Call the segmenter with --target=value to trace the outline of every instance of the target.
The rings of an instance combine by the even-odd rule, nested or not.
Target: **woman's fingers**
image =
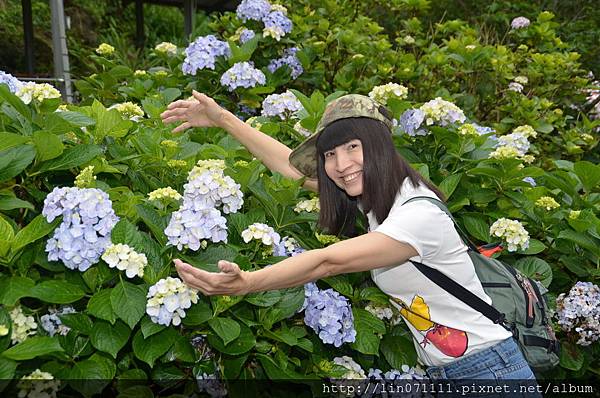
[[[232,262],[231,262],[224,260],[220,260],[217,265],[221,271],[221,272],[234,275],[240,273],[240,270],[238,265]]]
[[[189,122],[185,122],[183,123],[172,130],[173,133],[177,133],[185,130],[192,127],[192,126]]]
[[[189,107],[192,103],[192,101],[186,100],[176,100],[178,101],[171,102],[167,107],[169,110],[181,107]]]

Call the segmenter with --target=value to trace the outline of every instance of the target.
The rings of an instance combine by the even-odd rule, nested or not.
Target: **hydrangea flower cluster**
[[[370,368],[367,376],[369,379],[390,381],[397,380],[422,380],[427,378],[426,373],[423,369],[416,367],[410,367],[409,365],[403,364],[400,370],[392,369],[384,373],[378,369]]]
[[[336,243],[340,241],[339,237],[335,236],[336,235],[321,234],[317,232],[315,232],[315,236],[319,242],[323,244],[323,245],[327,245]]]
[[[508,90],[520,93],[522,93],[523,87],[524,89],[523,85],[517,82],[510,82],[508,86]]]
[[[239,36],[239,42],[243,44],[247,42],[255,37],[255,32],[252,30],[244,28],[240,33]]]
[[[569,219],[575,220],[573,219],[578,219],[581,213],[581,210],[571,210],[569,213]]]
[[[137,77],[147,76],[147,74],[148,74],[146,70],[135,70],[134,72],[134,76]]]
[[[570,290],[568,294],[562,293],[556,298],[558,323],[564,330],[569,332],[574,331],[580,335],[577,344],[587,346],[600,339],[600,287],[590,282],[584,282],[578,281]]]
[[[535,205],[539,207],[545,208],[548,211],[558,208],[560,205],[554,198],[547,196],[543,196],[536,200]]]
[[[95,52],[100,55],[106,56],[110,56],[114,53],[115,49],[114,47],[106,43],[102,43],[96,48]]]
[[[255,68],[253,62],[243,62],[239,62],[235,64],[222,75],[220,81],[221,85],[226,86],[230,92],[240,87],[247,88],[255,87],[257,85],[264,85],[266,82],[266,77],[262,71]]]
[[[184,246],[192,250],[197,250],[201,247],[203,239],[210,239],[214,242],[227,241],[227,235],[226,220],[217,208],[221,206],[225,214],[237,212],[243,204],[243,195],[238,184],[230,177],[224,174],[225,163],[221,160],[200,160],[188,175],[188,182],[184,186],[183,203],[179,210],[173,213],[168,226],[164,231],[168,239],[168,244],[176,246],[180,251]]]
[[[490,228],[490,235],[501,238],[507,242],[509,251],[516,251],[519,245],[523,251],[529,247],[529,234],[519,221],[503,218],[501,218],[494,222]]]
[[[47,372],[44,372],[39,369],[37,369],[30,374],[22,377],[20,381],[17,384],[17,388],[19,389],[18,398],[56,398],[58,390],[60,386],[60,381],[54,379],[53,375]]]
[[[16,93],[23,83],[13,76],[12,75],[0,70],[0,84],[4,84],[8,86],[9,91],[14,94]]]
[[[462,110],[454,104],[444,100],[440,97],[438,97],[433,100],[427,102],[420,107],[420,110],[424,112],[426,125],[437,124],[441,126],[446,126],[457,123],[463,123],[466,118]]]
[[[518,134],[522,135],[526,138],[535,138],[537,137],[537,133],[533,128],[532,126],[528,125],[522,125],[515,128],[512,133],[514,134]]]
[[[107,247],[101,258],[107,263],[110,268],[116,268],[121,271],[125,271],[127,278],[133,278],[136,276],[143,277],[145,267],[147,266],[148,262],[145,254],[141,253],[137,253],[134,249],[125,244],[118,243],[120,244],[114,244]]]
[[[267,67],[270,72],[273,73],[278,69],[284,66],[288,66],[291,70],[291,75],[292,79],[296,79],[305,71],[296,55],[298,48],[296,47],[292,47],[285,50],[281,58],[272,59]]]
[[[177,53],[177,47],[175,44],[168,42],[161,42],[155,46],[155,50],[156,52],[164,54],[170,57],[175,56]]]
[[[41,102],[46,99],[60,98],[61,95],[59,91],[48,83],[42,83],[40,84],[32,82],[28,82],[20,85],[20,86],[16,92],[15,95],[19,97],[25,104],[29,104],[33,100]]]
[[[369,304],[365,308],[366,312],[367,311],[381,320],[390,320],[393,318],[394,314],[391,308],[387,306],[377,306]]]
[[[252,240],[259,240],[265,245],[271,246],[272,245],[277,245],[280,243],[281,239],[280,235],[271,227],[263,223],[254,223],[242,232],[241,235],[245,243],[248,243]]]
[[[184,74],[195,75],[197,71],[206,68],[214,70],[215,66],[216,58],[220,56],[229,56],[231,53],[228,43],[217,39],[214,35],[200,36],[186,48],[185,51],[186,56],[182,65],[182,70]]]
[[[127,102],[115,104],[106,109],[110,110],[114,109],[118,111],[123,117],[135,121],[139,121],[145,114],[140,106],[132,102],[129,101]]]
[[[520,29],[528,27],[530,25],[530,21],[527,17],[520,16],[515,18],[511,21],[511,28],[517,30],[515,29]]]
[[[291,20],[287,17],[285,13],[281,11],[276,10],[270,12],[267,16],[263,18],[264,27],[263,31],[263,35],[266,37],[270,36],[271,37],[278,41],[284,36],[292,31],[292,24]]]
[[[305,324],[312,328],[322,341],[327,344],[332,344],[336,347],[340,347],[344,342],[354,342],[356,338],[356,333],[353,322],[354,321],[351,306],[347,299],[332,289],[321,290],[314,284],[306,284],[310,286],[305,286],[305,315],[304,320]]]
[[[511,147],[517,150],[518,156],[522,156],[530,149],[530,144],[526,136],[520,133],[513,133],[499,137],[495,147]]]
[[[227,396],[228,392],[224,384],[220,378],[217,372],[210,374],[210,375],[204,372],[196,376],[198,388],[201,394],[204,390],[211,398],[218,398]]]
[[[403,131],[410,136],[426,135],[428,134],[428,130],[420,128],[422,124],[425,119],[425,112],[420,109],[409,109],[402,114],[399,121],[399,124]]]
[[[160,145],[166,148],[174,149],[178,147],[178,143],[176,141],[172,140],[162,140],[160,143]]]
[[[489,154],[489,158],[496,159],[502,159],[519,158],[527,163],[531,163],[535,158],[531,155],[527,155],[526,153],[530,148],[529,137],[535,138],[537,136],[537,132],[529,125],[523,125],[516,128],[509,134],[498,137],[495,146],[495,150]]]
[[[171,322],[174,326],[178,326],[181,322],[181,318],[184,318],[186,314],[184,310],[190,308],[192,303],[197,303],[198,299],[197,291],[189,288],[178,278],[168,277],[159,281],[150,287],[147,296],[148,299],[146,307],[146,312],[154,323],[170,326]]]
[[[76,312],[74,308],[70,306],[66,306],[59,310],[53,308],[49,309],[49,313],[40,317],[42,327],[51,337],[58,333],[59,334],[65,336],[71,329],[67,326],[62,324],[61,320],[59,316]]]
[[[459,127],[457,132],[461,135],[464,136],[476,136],[480,135],[475,125],[470,123],[465,123]]]
[[[291,257],[295,256],[305,251],[293,237],[287,237],[282,238],[278,244],[273,243],[273,255],[278,256],[285,257],[283,256]]]
[[[272,117],[277,116],[282,120],[290,118],[303,108],[301,103],[291,91],[288,90],[281,94],[272,94],[263,99],[261,116]]]
[[[9,315],[12,321],[12,329],[11,340],[12,344],[20,343],[25,340],[29,336],[37,334],[37,324],[35,321],[33,316],[26,316],[20,306],[17,306],[10,311]]]
[[[334,363],[348,369],[348,370],[345,374],[340,377],[343,379],[361,379],[363,380],[367,378],[367,376],[361,366],[357,363],[351,357],[347,356],[343,356],[341,357],[335,357],[333,360]]]
[[[170,187],[166,187],[164,188],[160,188],[153,191],[148,194],[148,199],[151,201],[169,200],[171,199],[177,201],[183,197],[177,191]]]
[[[9,331],[9,329],[7,325],[5,324],[0,324],[0,337],[2,337],[8,335]]]
[[[111,243],[110,238],[112,229],[119,220],[112,208],[112,203],[106,193],[98,189],[91,188],[81,189],[74,187],[60,188],[56,187],[45,199],[42,213],[48,222],[52,222],[56,217],[63,216],[62,224],[55,230],[54,234],[48,241],[46,247],[49,261],[62,261],[67,268],[83,272],[99,261],[100,256]]]
[[[521,180],[528,183],[533,187],[535,187],[537,184],[534,178],[532,177],[526,177]]]
[[[382,105],[386,105],[388,100],[391,98],[400,99],[405,99],[407,96],[408,90],[405,86],[395,83],[389,83],[387,84],[373,87],[373,89],[369,92],[368,96]]]
[[[305,200],[298,202],[294,208],[295,213],[301,213],[302,211],[309,212],[319,212],[320,210],[319,198],[317,197],[313,197],[313,198]]]
[[[251,20],[260,21],[268,15],[271,10],[271,5],[268,1],[264,0],[242,0],[236,9],[236,13],[237,17],[244,21]]]
[[[77,188],[92,188],[97,178],[93,173],[94,168],[95,167],[91,165],[86,167],[77,175],[75,179],[74,184]]]

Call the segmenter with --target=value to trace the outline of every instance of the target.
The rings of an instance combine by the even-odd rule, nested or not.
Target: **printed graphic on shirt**
[[[422,332],[426,332],[424,338],[419,344],[424,348],[430,343],[432,344],[440,351],[444,354],[455,358],[464,355],[468,347],[468,337],[466,332],[439,324],[431,321],[429,307],[421,296],[415,294],[409,308],[401,299],[393,297],[391,299],[402,307],[401,314],[413,327]]]

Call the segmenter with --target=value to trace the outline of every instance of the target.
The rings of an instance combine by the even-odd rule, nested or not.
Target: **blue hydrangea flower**
[[[253,62],[239,62],[235,64],[221,76],[220,82],[223,86],[227,87],[230,92],[240,87],[247,88],[255,87],[257,85],[264,85],[266,82],[266,78],[264,74],[261,70],[255,68]]]
[[[292,92],[289,90],[281,94],[271,94],[264,99],[262,105],[262,116],[272,117],[277,116],[282,120],[284,120],[294,115],[303,108],[300,102]]]
[[[292,31],[292,23],[290,19],[281,11],[273,11],[263,18],[264,27],[263,32],[264,37],[270,36],[278,41],[284,36]]]
[[[522,156],[530,149],[530,144],[526,136],[520,133],[513,133],[499,137],[495,146],[495,148],[504,146],[511,147],[515,148],[520,156]]]
[[[42,213],[48,222],[52,222],[56,217],[63,216],[62,224],[55,230],[53,235],[47,242],[46,249],[49,261],[62,261],[69,269],[77,269],[83,272],[99,261],[100,256],[111,243],[110,234],[119,219],[112,208],[112,203],[106,193],[98,189],[89,188],[83,189],[73,187],[71,188],[55,188],[45,199]]]
[[[278,244],[273,244],[273,256],[279,256],[284,257],[282,256],[292,257],[304,252],[305,250],[298,243],[294,238],[287,236],[282,238]]]
[[[479,135],[484,135],[492,133],[496,132],[495,131],[495,129],[485,126],[481,126],[475,123],[472,123],[476,130]]]
[[[421,125],[422,125],[425,118],[425,114],[422,110],[418,109],[409,109],[402,114],[399,121],[400,126],[404,132],[411,136],[423,135],[427,135],[428,131],[425,129],[420,129]]]
[[[214,70],[215,68],[216,57],[221,56],[229,56],[231,53],[228,43],[217,39],[214,35],[200,36],[186,48],[185,51],[186,56],[182,65],[182,71],[186,74],[191,75],[195,75],[198,70],[208,68]]]
[[[242,0],[238,6],[236,10],[236,14],[238,18],[245,22],[247,19],[253,20],[260,21],[268,15],[271,9],[271,6],[269,2],[265,0]]]
[[[528,183],[533,187],[535,187],[537,184],[534,178],[530,177],[526,177],[521,180]]]
[[[322,341],[327,344],[332,344],[336,347],[340,347],[344,342],[354,342],[356,338],[356,333],[353,323],[353,316],[350,304],[347,299],[332,289],[320,290],[316,286],[305,288],[305,296],[308,289],[310,295],[306,297],[305,306],[305,316],[304,320],[305,324],[312,328]]]
[[[301,64],[296,55],[298,49],[297,47],[293,47],[285,50],[282,57],[275,59],[271,60],[267,68],[272,74],[278,69],[284,66],[288,66],[291,70],[291,76],[294,80],[304,72],[303,68]]]
[[[15,94],[22,85],[23,83],[13,76],[0,70],[0,84],[4,84],[8,86],[10,92],[14,94]]]
[[[253,30],[245,29],[240,33],[240,35],[239,42],[243,44],[247,42],[255,37],[255,33]]]

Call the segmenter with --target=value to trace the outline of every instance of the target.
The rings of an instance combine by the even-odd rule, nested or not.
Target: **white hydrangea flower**
[[[508,86],[508,90],[513,91],[518,93],[522,93],[523,89],[524,88],[522,84],[515,82],[510,82]]]
[[[61,95],[59,91],[48,83],[42,83],[40,84],[32,82],[28,82],[22,84],[18,89],[15,94],[18,97],[26,104],[30,104],[32,100],[36,100],[37,102],[41,102],[46,99],[60,98]]]
[[[155,51],[161,53],[165,54],[169,56],[172,56],[176,55],[177,51],[177,47],[175,44],[168,42],[161,42],[155,46]]]
[[[368,95],[370,98],[383,105],[386,105],[389,98],[404,99],[407,97],[408,90],[405,86],[395,83],[386,83],[388,84],[373,87],[373,88]]]
[[[148,199],[152,201],[158,201],[164,199],[172,199],[178,201],[183,197],[177,191],[170,187],[166,187],[164,188],[160,188],[153,191],[148,194]]]
[[[116,109],[124,118],[128,118],[133,121],[138,121],[142,119],[145,114],[141,107],[133,102],[127,101],[127,102],[115,104],[106,109],[109,109],[107,110]]]
[[[186,315],[184,310],[189,308],[198,301],[197,290],[188,288],[179,278],[168,277],[160,280],[149,288],[147,299],[146,312],[154,323],[170,326],[171,322],[174,326],[178,326]]]
[[[490,228],[490,234],[497,237],[501,238],[508,243],[508,251],[516,251],[519,245],[523,251],[529,247],[529,234],[519,221],[505,218],[501,218],[494,222]]]
[[[261,115],[263,116],[270,117],[278,116],[282,120],[292,117],[303,108],[301,103],[291,91],[287,90],[286,92],[279,94],[272,94],[263,99]]]
[[[511,21],[511,28],[514,29],[520,29],[528,27],[530,25],[530,21],[527,17],[520,16],[515,18]]]
[[[391,308],[387,306],[377,306],[369,304],[365,308],[367,311],[381,320],[390,320],[393,318],[394,314]]]
[[[264,245],[268,245],[279,244],[281,238],[279,234],[275,232],[273,228],[265,224],[261,223],[254,223],[241,233],[243,240],[247,243],[253,240],[260,240]]]
[[[26,316],[19,305],[11,310],[9,314],[13,323],[12,330],[11,340],[13,344],[19,343],[25,340],[29,336],[37,334],[37,324],[33,316]]]
[[[297,203],[294,209],[295,212],[299,213],[303,211],[310,212],[319,212],[320,210],[319,198],[318,197],[314,197],[312,198],[307,200],[303,200]]]
[[[425,123],[428,125],[438,124],[441,126],[445,126],[456,123],[462,123],[467,119],[461,109],[451,102],[446,101],[439,97],[438,97],[424,104],[419,108],[425,115]]]
[[[334,363],[349,370],[341,377],[344,379],[365,379],[367,378],[365,373],[361,366],[357,363],[351,357],[347,356],[340,357],[335,357],[333,360]]]
[[[18,394],[18,398],[56,398],[57,393],[60,386],[60,381],[54,379],[53,375],[47,372],[44,372],[37,368],[35,371],[28,375],[22,377],[20,381],[16,384],[19,390]]]
[[[121,271],[125,271],[127,278],[133,278],[136,276],[143,277],[145,267],[147,266],[148,262],[145,254],[141,253],[137,253],[134,249],[125,244],[119,244],[111,244],[105,251],[102,256],[102,259],[112,268],[116,268]]]

